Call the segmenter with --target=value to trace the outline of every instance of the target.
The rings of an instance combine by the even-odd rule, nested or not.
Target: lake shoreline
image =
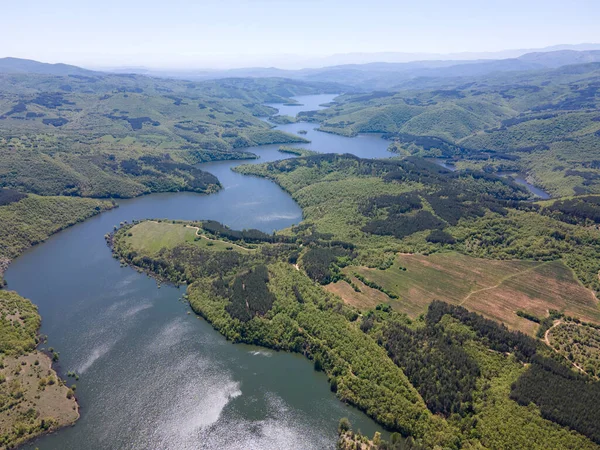
[[[4,404],[0,412],[0,429],[2,429],[2,444],[8,448],[19,447],[41,436],[52,433],[60,429],[74,425],[80,419],[80,406],[75,395],[76,387],[67,385],[67,381],[59,376],[59,370],[55,363],[58,359],[58,354],[39,347],[44,343],[44,337],[40,334],[41,318],[36,306],[29,300],[12,291],[2,290],[0,294],[0,307],[3,325],[10,325],[3,330],[2,351],[3,356],[0,366],[0,391]]]
[[[16,444],[14,448],[17,449],[25,445],[29,445],[46,436],[57,433],[67,428],[74,427],[81,418],[81,407],[75,394],[73,397],[76,407],[76,417],[70,421],[60,424],[53,428],[49,429],[28,437],[24,440]],[[55,368],[51,358],[46,351],[41,351],[39,348],[35,350],[38,352],[38,357],[46,362],[49,367],[50,375],[56,377],[59,383],[63,383],[66,387],[66,380],[65,380],[59,376],[59,371]],[[44,365],[41,360],[39,365]]]
[[[394,429],[377,420],[376,416],[368,412],[364,405],[349,397],[338,396],[337,385],[330,380],[336,379],[331,372],[318,364],[319,352],[328,347],[314,336],[307,334],[306,339],[298,349],[291,346],[273,344],[267,340],[263,339],[256,340],[256,336],[250,336],[238,335],[234,337],[227,333],[227,325],[218,316],[210,315],[215,313],[208,307],[200,302],[195,303],[191,300],[195,297],[201,288],[202,280],[187,280],[186,286],[190,289],[183,297],[187,306],[194,312],[198,319],[202,319],[208,324],[221,336],[233,345],[249,345],[291,355],[299,355],[313,366],[315,372],[322,372],[327,376],[329,388],[339,402],[346,405],[359,413],[364,414],[374,421],[380,429],[378,433],[388,436]],[[125,225],[115,232],[111,241],[113,254],[116,258],[126,262],[128,267],[140,273],[144,273],[156,280],[163,280],[167,284],[179,288],[179,285],[172,280],[161,276],[150,268],[139,265],[134,262],[136,252],[128,252],[128,245],[117,245],[126,239],[127,230],[141,224],[150,220]],[[174,221],[173,225],[185,225],[185,222]],[[299,270],[296,264],[291,264],[295,269]]]
[[[305,358],[289,359],[294,353],[282,352],[270,362],[258,358],[242,346],[227,346],[225,353],[235,357],[230,362],[222,361],[221,351],[204,355],[205,347],[198,347],[193,343],[217,338],[229,342],[206,321],[193,320],[193,326],[185,317],[191,306],[181,301],[182,294],[171,284],[156,288],[166,280],[138,276],[129,267],[125,269],[106,251],[107,243],[103,236],[110,233],[121,222],[157,217],[196,221],[208,217],[238,228],[257,228],[265,232],[284,229],[302,220],[302,211],[290,195],[271,181],[232,172],[232,166],[285,159],[277,144],[255,147],[258,158],[201,163],[196,166],[213,174],[224,187],[211,195],[199,195],[193,192],[148,193],[131,199],[120,199],[118,207],[83,222],[66,233],[54,233],[43,246],[36,246],[18,257],[6,274],[10,286],[34,300],[44,318],[44,333],[50,337],[51,345],[61,350],[61,366],[87,376],[77,393],[83,410],[78,426],[44,438],[42,443],[49,448],[76,449],[85,443],[92,449],[141,443],[158,442],[137,425],[134,433],[121,434],[122,425],[140,417],[157,419],[169,413],[172,401],[182,402],[183,389],[193,380],[201,384],[213,378],[200,369],[186,372],[184,379],[172,370],[187,357],[158,349],[145,348],[170,320],[173,326],[183,319],[192,328],[185,341],[172,349],[196,359],[210,358],[220,365],[225,364],[223,373],[246,386],[241,400],[229,399],[241,422],[261,426],[265,413],[285,433],[299,429],[309,424],[315,434],[303,448],[327,448],[335,445],[335,430],[339,417],[347,416],[371,434],[381,428],[360,411],[341,402],[331,393],[328,384]],[[308,129],[312,144],[295,144],[294,147],[309,147],[322,152],[335,152],[342,147],[363,157],[374,157],[388,151],[386,143],[378,139],[327,139],[328,134],[314,131],[304,123],[281,127],[293,133],[296,127]],[[114,420],[98,422],[106,410],[115,406],[110,399],[128,395],[140,388],[142,382],[143,398],[154,398],[147,406],[126,412],[120,408],[113,412]],[[138,372],[139,367],[148,363],[159,366],[151,370],[166,371],[166,378],[178,377],[167,389],[170,394],[163,399],[145,391],[155,382]],[[297,419],[281,421],[282,413],[269,413],[274,406],[245,404],[261,392],[280,397],[298,415]],[[287,377],[290,364],[302,378],[296,381],[308,392],[298,397],[297,390],[279,382]],[[139,355],[160,353],[160,358],[142,359],[132,355],[122,361],[121,356],[130,346],[139,347]],[[214,381],[205,395],[210,396],[230,386],[231,381]],[[254,372],[240,371],[230,363],[238,360],[255,366]],[[323,417],[314,415],[314,395],[319,396],[319,412],[329,411]],[[265,386],[261,380],[252,381],[252,373],[267,370],[261,379],[270,380]],[[102,444],[102,433],[110,427],[115,427],[108,441]],[[121,391],[121,386],[131,381],[137,389]],[[33,284],[29,281],[32,271],[38,272],[38,282]],[[190,406],[190,415],[199,414],[198,405]],[[135,408],[137,395],[129,405]],[[307,433],[300,433],[298,443]],[[129,373],[129,364],[136,375]],[[86,372],[92,364],[94,371]],[[226,423],[219,421],[219,429]]]

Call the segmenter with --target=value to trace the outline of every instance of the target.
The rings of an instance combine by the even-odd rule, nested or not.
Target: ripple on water
[[[223,449],[234,450],[270,450],[289,449],[318,450],[333,447],[329,438],[316,435],[303,414],[297,411],[285,402],[278,396],[272,393],[266,393],[265,398],[267,403],[268,417],[262,420],[252,421],[238,417],[223,417],[214,427],[202,433],[202,447],[211,450]],[[186,450],[196,448],[192,445],[181,447]]]
[[[167,373],[157,360],[169,358],[170,350],[154,358],[146,354],[138,356],[138,364],[141,373],[138,379],[127,380],[120,388],[121,400],[126,402],[130,407],[125,410],[109,407],[109,414],[115,414],[106,430],[102,430],[102,440],[106,442],[119,442],[119,448],[144,449],[186,449],[209,448],[204,445],[205,436],[220,419],[224,410],[232,400],[242,395],[240,383],[234,380],[228,370],[224,369],[213,355],[189,354],[178,359],[172,357],[170,369]],[[144,414],[132,418],[129,414],[132,405],[136,411],[144,411]],[[127,424],[126,429],[118,424]]]
[[[138,274],[134,272],[129,275],[121,279],[121,280],[117,282],[115,286],[117,289],[126,287],[127,286],[134,282],[138,279]]]
[[[152,303],[146,302],[131,307],[124,312],[123,313],[123,317],[128,318],[134,316],[140,312],[149,309],[153,307]]]
[[[285,220],[300,219],[302,215],[294,213],[273,213],[265,215],[259,216],[254,219],[258,222],[268,222],[278,220]]]
[[[239,202],[234,205],[236,207],[242,207],[255,206],[263,204],[263,202],[261,201],[248,201],[246,202]]]
[[[256,356],[270,357],[274,354],[270,351],[266,350],[253,350],[248,352],[254,356]]]
[[[165,325],[151,342],[148,347],[151,352],[156,353],[164,352],[164,351],[176,346],[185,339],[190,337],[191,331],[191,325],[188,320],[180,317],[177,317]]]
[[[116,343],[116,340],[111,342],[107,342],[93,348],[87,358],[81,364],[77,370],[78,374],[83,374],[99,359],[109,352]]]
[[[200,380],[191,380],[184,388],[179,391],[179,400],[168,412],[169,419],[159,425],[160,442],[169,448],[197,448],[199,442],[203,442],[212,426],[218,422],[226,406],[234,399],[242,395],[240,384],[229,377],[213,373],[203,373],[204,377]]]

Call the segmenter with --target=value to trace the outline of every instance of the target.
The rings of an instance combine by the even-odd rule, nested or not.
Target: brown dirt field
[[[540,317],[546,317],[549,309],[556,309],[569,315],[575,316],[585,321],[596,323],[600,323],[600,312],[596,298],[592,292],[582,286],[561,262],[551,262],[543,265],[527,273],[520,274],[504,282],[497,288],[487,292],[473,295],[464,305],[470,309],[477,310],[483,307],[479,303],[484,302],[491,306],[483,308],[493,313],[492,305],[501,308],[512,310],[522,309]],[[507,313],[501,313],[501,317],[508,317]]]
[[[355,291],[350,284],[345,281],[341,280],[336,283],[332,283],[324,287],[326,290],[341,297],[348,304],[363,309],[373,308],[381,303],[388,303],[390,299],[388,296],[377,290],[368,287],[357,279],[353,277],[353,282],[361,289],[360,293]]]
[[[453,253],[444,253],[429,256],[401,254],[397,256],[396,264],[387,270],[371,269],[364,267],[348,267],[343,270],[348,276],[355,272],[399,295],[399,300],[392,300],[377,291],[383,298],[376,300],[370,292],[357,293],[348,285],[331,289],[348,303],[360,308],[369,308],[381,302],[390,303],[397,311],[405,312],[413,318],[425,312],[429,303],[435,299],[461,305],[473,311],[503,323],[513,329],[518,329],[529,334],[534,334],[538,325],[516,315],[516,311],[520,309],[540,317],[546,317],[549,309],[556,309],[589,322],[600,323],[600,309],[593,293],[581,285],[571,270],[560,261],[548,262],[486,260]]]
[[[37,426],[42,419],[52,419],[57,423],[46,431],[51,431],[61,427],[73,424],[79,417],[79,408],[75,398],[67,399],[68,387],[61,384],[56,373],[52,368],[50,358],[41,352],[35,351],[27,355],[16,357],[4,357],[4,368],[0,369],[0,373],[7,377],[0,388],[0,398],[5,399],[7,394],[14,390],[21,389],[23,396],[18,400],[9,395],[8,402],[16,404],[11,408],[4,409],[0,413],[0,433],[10,432],[18,422],[23,423],[22,414],[31,409],[35,410],[36,418],[33,423],[25,422],[28,426]],[[40,378],[47,378],[51,376],[57,381],[52,385],[46,385],[42,391],[39,386]],[[15,437],[17,442],[24,442],[41,433],[24,432],[22,436]],[[16,368],[20,368],[19,375],[15,374]],[[40,364],[35,365],[36,359]]]

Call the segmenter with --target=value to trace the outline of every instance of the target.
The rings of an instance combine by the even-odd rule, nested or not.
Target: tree
[[[338,433],[341,434],[351,430],[351,424],[348,418],[344,417],[345,418],[340,419],[338,426]]]

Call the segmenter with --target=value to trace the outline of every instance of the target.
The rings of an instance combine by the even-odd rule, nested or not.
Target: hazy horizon
[[[278,55],[254,59],[248,64],[234,64],[217,64],[213,66],[184,65],[168,66],[145,64],[80,64],[76,62],[65,60],[50,60],[21,57],[10,55],[0,55],[0,59],[5,58],[12,58],[33,61],[48,64],[67,64],[87,69],[104,71],[133,69],[141,71],[145,70],[156,72],[174,73],[224,71],[242,69],[267,69],[288,70],[315,69],[341,65],[377,63],[398,63],[441,60],[452,61],[473,61],[496,60],[515,58],[530,52],[545,52],[563,50],[583,51],[588,50],[600,50],[600,43],[559,43],[547,47],[535,48],[506,49],[476,52],[434,53],[390,52],[357,52],[334,54],[310,58],[297,55]]]
[[[441,0],[427,0],[426,5],[388,0],[365,2],[333,0],[278,1],[270,0],[209,0],[198,4],[189,0],[174,0],[170,2],[133,0],[124,5],[116,0],[93,4],[71,0],[60,0],[50,3],[35,0],[26,4],[13,2],[3,8],[4,28],[7,36],[22,36],[18,39],[6,40],[0,47],[0,55],[37,60],[52,63],[62,62],[91,68],[142,67],[157,69],[221,69],[251,67],[271,67],[286,68],[317,67],[341,55],[351,54],[412,53],[428,59],[427,54],[442,55],[462,53],[496,52],[517,49],[534,49],[557,45],[600,42],[597,21],[600,16],[600,3],[588,0],[574,0],[567,5],[559,0],[525,2],[508,0],[499,5],[482,4],[474,0],[460,0],[450,4]]]

